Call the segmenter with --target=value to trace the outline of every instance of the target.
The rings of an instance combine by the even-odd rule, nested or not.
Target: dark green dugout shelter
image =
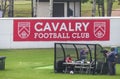
[[[54,46],[54,69],[55,73],[64,73],[66,67],[63,63],[65,62],[65,59],[67,55],[70,55],[74,61],[79,61],[80,57],[80,53],[79,53],[82,48],[86,48],[88,50],[87,61],[91,63],[92,62],[94,61],[93,69],[91,70],[90,74],[107,74],[107,68],[106,59],[103,52],[100,51],[103,51],[103,47],[99,44],[88,44],[72,43],[55,43]]]

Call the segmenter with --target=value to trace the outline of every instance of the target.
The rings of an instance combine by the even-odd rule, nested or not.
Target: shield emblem
[[[106,32],[106,23],[104,22],[95,22],[94,25],[94,33],[95,37],[100,38],[104,37]]]
[[[18,25],[18,34],[20,38],[25,39],[29,37],[30,33],[30,22],[19,22]]]

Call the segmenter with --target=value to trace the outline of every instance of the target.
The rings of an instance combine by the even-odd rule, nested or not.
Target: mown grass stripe
[[[53,69],[53,68],[52,64],[51,66],[47,66],[37,67],[34,69]]]

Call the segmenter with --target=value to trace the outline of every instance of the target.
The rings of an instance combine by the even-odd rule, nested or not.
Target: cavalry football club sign
[[[110,20],[108,19],[15,19],[14,22],[14,33],[13,40],[16,41],[105,41],[110,39]]]

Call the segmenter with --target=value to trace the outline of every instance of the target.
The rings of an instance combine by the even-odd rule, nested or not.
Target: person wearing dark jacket
[[[107,58],[107,60],[109,72],[110,75],[115,75],[116,73],[115,64],[116,64],[115,60],[116,58],[115,57],[114,48],[111,48],[111,51],[107,53],[106,52]]]
[[[80,58],[81,62],[82,60],[86,60],[87,58],[88,50],[85,48],[84,48],[80,50]]]

